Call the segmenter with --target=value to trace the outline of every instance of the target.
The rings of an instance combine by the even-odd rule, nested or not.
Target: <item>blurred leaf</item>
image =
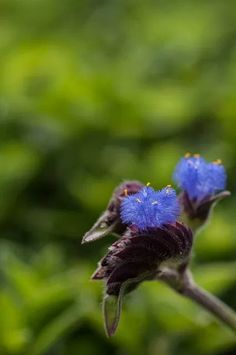
[[[78,323],[81,318],[81,310],[78,305],[74,305],[60,315],[45,327],[42,332],[38,334],[32,346],[28,352],[29,355],[38,355],[45,354],[53,345],[56,342]]]

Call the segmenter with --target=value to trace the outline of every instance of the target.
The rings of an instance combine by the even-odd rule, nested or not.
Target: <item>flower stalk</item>
[[[197,285],[193,279],[191,272],[188,269],[183,272],[176,270],[166,268],[166,269],[157,274],[157,279],[162,281],[165,283],[177,292],[196,303],[213,315],[219,320],[232,329],[236,335],[236,312],[228,306],[218,298]]]

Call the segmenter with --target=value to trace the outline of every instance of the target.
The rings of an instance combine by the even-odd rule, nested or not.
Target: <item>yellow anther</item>
[[[185,154],[185,158],[188,158],[192,155],[188,152],[186,153]]]
[[[216,159],[218,160],[213,161],[213,163],[218,165],[222,164],[222,161],[220,159]]]
[[[142,201],[138,198],[136,198],[136,202],[141,203]]]
[[[197,153],[193,155],[195,158],[200,158],[200,154]]]
[[[165,187],[167,188],[171,188],[172,186],[173,185],[169,184]]]
[[[151,185],[150,181],[149,183],[148,181],[146,185],[147,187]]]
[[[128,196],[128,190],[126,189],[124,189],[124,195],[127,196]]]

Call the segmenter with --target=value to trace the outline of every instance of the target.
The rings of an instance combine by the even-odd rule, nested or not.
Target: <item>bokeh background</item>
[[[161,0],[1,0],[0,7],[0,355],[142,355],[225,355],[236,354],[235,338],[231,332],[200,308],[159,283],[145,283],[127,298],[117,334],[109,340],[105,337],[101,315],[102,283],[89,281],[98,261],[114,238],[110,236],[91,244],[80,246],[81,238],[105,207],[114,187],[125,179],[138,179],[144,182],[150,181],[156,189],[171,183],[172,170],[179,158],[187,151],[200,153],[210,160],[222,158],[228,173],[228,188],[233,192],[232,197],[217,206],[212,221],[196,241],[192,266],[195,277],[199,283],[236,309],[236,179],[236,4],[235,0],[176,0],[172,2]]]

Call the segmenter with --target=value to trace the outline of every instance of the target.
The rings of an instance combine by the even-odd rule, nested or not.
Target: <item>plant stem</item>
[[[191,271],[185,270],[182,272],[166,268],[157,274],[157,279],[158,279],[168,284],[172,288],[179,293],[195,302],[200,305],[205,309],[216,316],[220,320],[233,330],[236,335],[236,314],[234,310],[233,310],[220,300],[205,290],[199,287],[194,281],[190,272]]]

